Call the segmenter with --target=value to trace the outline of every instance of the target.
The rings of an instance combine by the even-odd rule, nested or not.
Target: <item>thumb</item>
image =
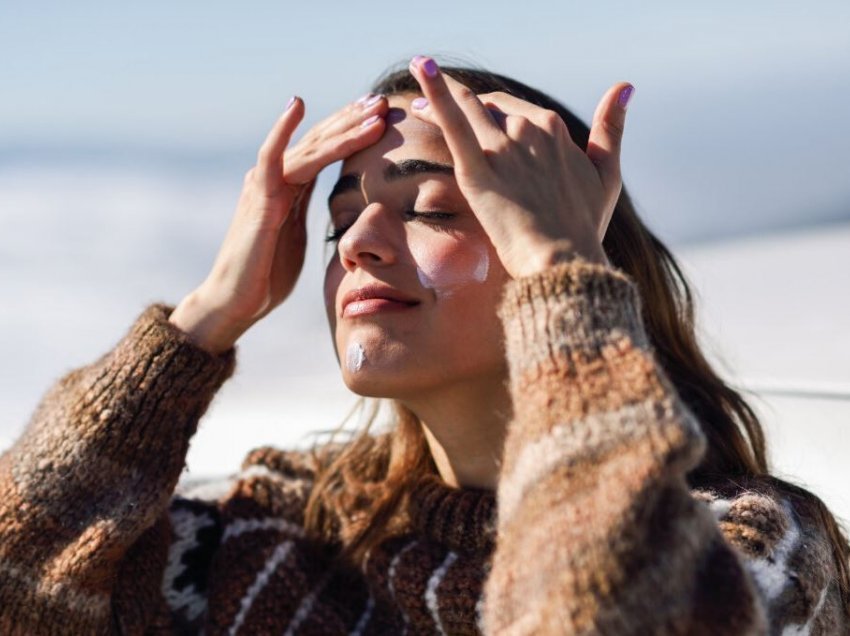
[[[635,90],[633,85],[624,82],[616,84],[608,90],[601,100],[594,114],[586,154],[596,167],[604,187],[611,192],[618,191],[621,185],[620,162],[620,155],[627,105]]]

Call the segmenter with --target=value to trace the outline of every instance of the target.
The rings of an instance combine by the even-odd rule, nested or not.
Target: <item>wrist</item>
[[[522,251],[522,255],[517,259],[518,263],[512,268],[506,267],[514,279],[538,274],[556,265],[569,262],[577,258],[596,264],[610,265],[601,245],[597,242],[590,242],[586,245],[580,245],[575,242],[565,239],[535,242]]]
[[[199,290],[195,290],[183,299],[168,318],[169,322],[185,333],[194,344],[210,353],[217,355],[232,348],[244,330],[238,328],[225,319],[221,312],[214,309],[203,297]]]

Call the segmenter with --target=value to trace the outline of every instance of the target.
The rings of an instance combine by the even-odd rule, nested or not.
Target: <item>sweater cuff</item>
[[[642,322],[639,294],[636,286],[626,274],[609,266],[591,263],[577,256],[569,261],[555,265],[537,274],[512,281],[506,285],[499,312],[505,332],[506,352],[514,378],[529,368],[549,360],[555,362],[574,352],[580,352],[589,357],[599,356],[605,347],[629,338],[634,346],[648,349],[648,339]]]
[[[187,335],[166,320],[174,308],[156,303],[147,308],[113,350],[92,365],[71,372],[48,391],[32,418],[31,424],[12,452],[12,472],[19,492],[25,500],[56,500],[55,517],[74,516],[69,510],[79,501],[103,501],[102,516],[139,514],[147,497],[159,500],[170,493],[184,465],[190,439],[215,393],[235,369],[235,348],[216,356],[193,344]],[[110,482],[129,502],[137,495],[137,512],[110,510],[112,504],[121,509],[120,501],[107,501],[102,481]]]
[[[235,369],[236,348],[232,347],[228,350],[219,354],[214,354],[199,346],[184,332],[168,320],[176,306],[163,303],[155,303],[146,308],[131,328],[125,340],[137,340],[137,345],[144,350],[153,350],[161,347],[174,357],[172,365],[174,372],[183,369],[194,369],[201,373],[196,380],[213,391],[217,390],[233,373]]]
[[[151,421],[151,438],[160,438],[162,433],[155,424],[162,420],[153,414],[167,415],[173,424],[179,422],[185,426],[181,433],[187,437],[194,434],[198,420],[208,407],[214,395],[235,370],[236,348],[232,347],[225,352],[214,354],[200,347],[184,332],[167,320],[176,307],[157,302],[146,308],[113,352],[111,373],[105,378],[111,393],[120,397],[119,403],[126,411],[126,416],[135,419],[142,418]],[[140,441],[154,442],[154,439]]]

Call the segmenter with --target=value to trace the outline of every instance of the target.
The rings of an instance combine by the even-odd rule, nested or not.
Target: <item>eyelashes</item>
[[[346,231],[350,228],[352,224],[347,224],[331,229],[331,230],[324,239],[326,243],[338,243]]]
[[[409,210],[404,212],[405,220],[422,222],[432,226],[436,231],[449,230],[443,225],[455,218],[456,214],[452,212],[442,211],[421,211]],[[332,228],[325,238],[325,242],[330,243],[338,243],[346,232],[354,223],[354,221]]]

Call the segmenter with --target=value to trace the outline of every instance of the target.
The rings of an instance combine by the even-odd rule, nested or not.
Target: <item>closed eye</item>
[[[442,211],[426,211],[422,212],[413,210],[409,210],[404,213],[408,219],[412,219],[424,221],[448,221],[455,217],[455,213]]]
[[[424,211],[408,210],[404,212],[406,219],[418,221],[430,224],[440,231],[441,225],[455,218],[456,213],[443,211]],[[338,243],[347,230],[354,224],[352,222],[332,228],[325,238],[326,243]]]
[[[347,230],[353,225],[353,222],[351,223],[344,224],[337,227],[332,227],[331,229],[324,239],[326,243],[338,243]]]

